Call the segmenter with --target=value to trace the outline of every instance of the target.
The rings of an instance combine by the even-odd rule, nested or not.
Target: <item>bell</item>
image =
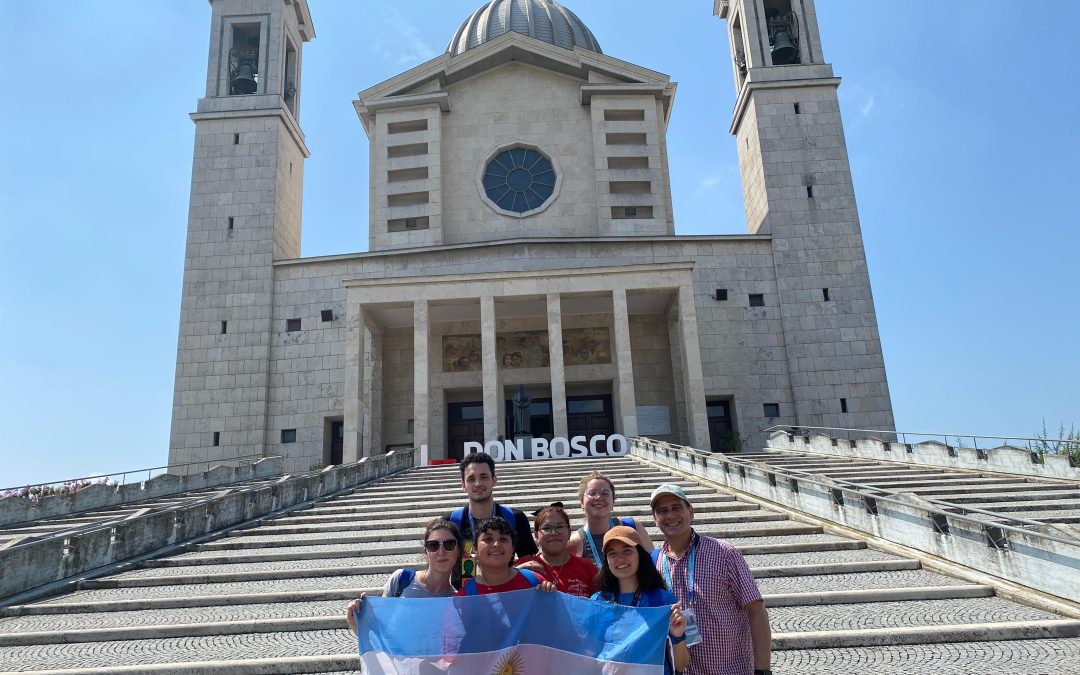
[[[779,31],[774,34],[771,52],[773,65],[786,65],[798,63],[799,57],[799,52],[798,48],[791,39],[788,31]]]
[[[254,76],[254,67],[249,61],[243,61],[239,65],[234,76],[231,81],[231,89],[233,94],[254,94],[257,90],[257,82]]]

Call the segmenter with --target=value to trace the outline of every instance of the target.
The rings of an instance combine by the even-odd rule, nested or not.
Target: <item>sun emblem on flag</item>
[[[500,657],[492,671],[492,675],[522,675],[525,673],[524,660],[517,652],[510,652]]]

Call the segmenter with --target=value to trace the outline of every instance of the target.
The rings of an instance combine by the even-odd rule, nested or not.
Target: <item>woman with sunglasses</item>
[[[428,563],[427,569],[416,571],[409,568],[398,569],[390,575],[383,589],[383,597],[424,598],[453,596],[457,591],[451,584],[451,574],[460,564],[460,558],[463,547],[463,536],[455,525],[448,520],[441,518],[430,521],[425,529],[423,551]],[[366,597],[366,593],[361,593],[360,597],[347,606],[347,615],[350,631],[355,634],[356,629],[354,614]]]
[[[600,553],[604,536],[613,527],[623,525],[636,530],[642,546],[646,552],[652,551],[654,545],[643,524],[630,517],[616,518],[612,516],[615,500],[615,488],[612,481],[601,472],[593,471],[580,481],[578,492],[580,502],[586,518],[585,526],[577,530],[570,538],[567,550],[572,554],[580,556],[591,562],[598,567],[602,567],[604,562]]]
[[[677,597],[667,589],[664,579],[653,564],[649,553],[642,547],[639,535],[635,529],[625,526],[617,526],[609,529],[603,540],[602,553],[606,562],[599,576],[599,591],[593,595],[592,599],[628,606],[641,607],[670,607],[669,628],[667,639],[671,646],[675,664],[665,663],[665,673],[681,672],[686,669],[690,659],[685,633],[687,622],[679,606]]]
[[[534,528],[537,541],[541,550],[538,555],[521,558],[516,565],[520,568],[532,569],[554,583],[557,589],[562,592],[583,597],[590,597],[596,591],[596,576],[598,571],[595,565],[579,556],[570,554],[567,550],[571,532],[570,522],[561,502],[557,502],[536,512]]]

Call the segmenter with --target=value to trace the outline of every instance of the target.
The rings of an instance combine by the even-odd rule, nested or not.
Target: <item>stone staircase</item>
[[[345,628],[344,606],[362,590],[378,592],[390,570],[420,562],[418,551],[423,523],[464,503],[457,466],[415,469],[243,530],[227,531],[214,540],[104,576],[79,582],[75,591],[0,610],[0,671],[84,673],[359,673],[355,642]],[[498,469],[497,501],[530,511],[553,501],[564,501],[576,526],[583,516],[576,504],[576,481],[596,468],[612,476],[618,489],[617,514],[643,518],[651,526],[647,494],[661,481],[683,484],[694,501],[698,531],[730,540],[743,551],[769,606],[774,640],[774,669],[779,673],[1080,673],[1080,621],[995,596],[994,588],[923,570],[919,561],[872,549],[863,541],[834,535],[721,489],[704,486],[633,458],[503,464]],[[657,528],[648,528],[655,542],[662,538]]]
[[[956,505],[944,510],[956,512],[977,509],[994,512],[1000,517],[986,516],[986,521],[1007,522],[1008,518],[1025,519],[1047,524],[1080,525],[1080,484],[1073,481],[1043,479],[999,473],[968,471],[821,455],[812,453],[762,452],[741,454],[740,458],[810,475],[820,476],[882,491],[911,493],[928,500],[936,500]]]

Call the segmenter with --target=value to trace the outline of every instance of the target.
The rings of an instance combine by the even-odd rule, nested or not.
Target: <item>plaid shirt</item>
[[[730,543],[695,533],[690,542],[696,547],[694,585],[695,595],[693,607],[703,642],[689,648],[690,661],[685,675],[748,675],[754,671],[754,657],[746,606],[763,598],[741,553]],[[668,560],[672,590],[684,607],[689,606],[687,582],[689,558],[688,550],[681,558],[675,558],[664,542],[657,560],[657,568],[663,576],[663,561]]]

